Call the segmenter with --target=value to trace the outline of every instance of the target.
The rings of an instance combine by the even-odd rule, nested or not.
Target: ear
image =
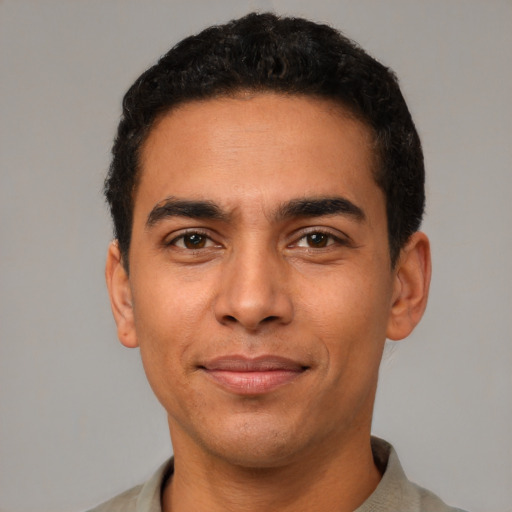
[[[394,288],[390,315],[388,320],[387,337],[392,340],[399,340],[408,336],[420,321],[426,308],[431,275],[431,264],[430,245],[427,236],[421,232],[416,232],[410,238],[405,247],[401,250],[399,260],[394,271]]]
[[[118,338],[123,345],[130,348],[136,348],[138,345],[135,329],[132,295],[129,278],[123,263],[121,253],[116,239],[109,246],[107,255],[105,271],[106,282],[110,299],[113,314],[117,327]]]

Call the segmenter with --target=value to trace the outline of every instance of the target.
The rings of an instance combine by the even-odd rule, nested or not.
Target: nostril
[[[259,324],[259,325],[271,323],[279,320],[279,316],[273,315],[271,315],[264,318],[259,321],[255,322],[255,324]],[[235,316],[231,315],[225,315],[222,320],[226,323],[243,323],[244,325],[248,324],[247,320],[243,322],[239,322],[241,321]]]

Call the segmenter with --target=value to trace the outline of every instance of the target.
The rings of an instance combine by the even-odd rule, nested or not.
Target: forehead
[[[141,174],[135,200],[135,211],[141,201],[154,204],[168,196],[179,196],[198,199],[212,199],[227,206],[242,197],[261,204],[288,200],[292,196],[331,195],[335,187],[351,200],[358,200],[357,196],[370,192],[378,195],[380,191],[373,180],[374,158],[372,131],[368,127],[335,102],[317,98],[269,93],[246,94],[234,97],[210,99],[183,104],[164,115],[156,122],[141,150]]]

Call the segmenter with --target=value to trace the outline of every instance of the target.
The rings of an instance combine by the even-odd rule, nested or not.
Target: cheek
[[[367,266],[362,268],[347,264],[344,268],[321,277],[317,276],[309,282],[302,284],[302,288],[309,291],[303,295],[302,302],[312,318],[321,319],[319,329],[331,327],[341,333],[353,330],[357,332],[370,332],[373,328],[378,331],[386,324],[391,294],[391,284]]]
[[[209,287],[205,279],[191,282],[183,277],[183,273],[175,269],[160,269],[154,268],[153,272],[138,276],[134,279],[133,296],[134,302],[135,324],[140,344],[151,343],[161,345],[161,350],[170,345],[174,345],[178,342],[185,342],[197,327],[208,307],[209,299]]]
[[[195,345],[208,335],[205,325],[209,307],[209,296],[204,285],[199,283],[186,286],[172,275],[166,279],[164,273],[160,273],[157,280],[150,276],[141,276],[139,282],[144,283],[143,287],[134,286],[134,310],[135,328],[144,367],[151,385],[160,399],[160,392],[169,388],[169,384],[184,379],[189,366],[190,353]]]
[[[306,298],[303,304],[312,332],[316,333],[328,353],[329,365],[333,367],[348,366],[353,367],[355,372],[367,365],[372,367],[379,364],[380,355],[385,338],[389,311],[388,304],[389,287],[386,281],[371,278],[371,272],[362,278],[358,273],[347,268],[346,271],[333,275],[320,286],[315,294]]]

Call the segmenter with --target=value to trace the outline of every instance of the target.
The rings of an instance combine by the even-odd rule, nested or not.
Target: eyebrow
[[[332,215],[345,215],[363,222],[366,218],[364,211],[348,199],[340,197],[316,198],[317,197],[308,198],[294,199],[281,205],[275,215],[275,220],[284,220],[297,217],[311,218]],[[156,205],[149,214],[146,223],[148,229],[166,218],[181,217],[199,219],[228,221],[231,216],[222,210],[215,202],[207,200],[187,200],[168,197]]]
[[[198,219],[227,220],[228,215],[221,210],[221,208],[212,201],[202,200],[183,200],[172,197],[168,197],[156,205],[149,214],[146,223],[146,227],[149,228],[161,221],[167,218],[176,217],[184,217]]]
[[[318,217],[332,215],[344,215],[352,217],[356,220],[361,222],[365,220],[366,216],[363,210],[348,199],[341,197],[332,197],[322,198],[311,197],[291,200],[280,207],[277,214],[277,219],[287,219],[295,217]]]

